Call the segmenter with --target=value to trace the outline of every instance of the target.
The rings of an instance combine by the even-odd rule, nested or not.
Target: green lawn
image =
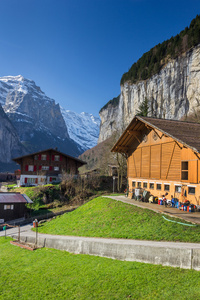
[[[75,255],[62,251],[44,248],[32,252],[9,244],[10,238],[0,237],[0,299],[6,300],[15,299],[36,299],[40,300],[47,299],[80,299],[92,300],[101,299],[171,299],[200,299],[200,272],[180,269],[133,262],[126,262],[86,255]]]
[[[122,238],[133,239],[174,241],[191,242],[200,242],[200,226],[190,227],[170,222],[163,219],[161,214],[145,209],[113,200],[108,198],[99,197],[92,200],[70,213],[65,214],[56,218],[49,222],[44,223],[39,226],[39,232],[44,233],[63,235],[69,235],[93,237],[101,237]],[[179,221],[179,219],[175,219],[168,217],[168,219]]]

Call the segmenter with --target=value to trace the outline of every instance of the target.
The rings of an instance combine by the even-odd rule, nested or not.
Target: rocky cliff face
[[[26,150],[20,141],[16,131],[12,124],[8,118],[0,105],[0,145],[1,143],[0,152],[0,162],[5,163],[10,163],[12,159],[12,158],[24,155],[27,153]]]
[[[116,130],[122,130],[127,126],[136,114],[136,113],[140,105],[146,97],[149,103],[149,116],[154,116],[159,118],[174,119],[179,119],[187,115],[194,113],[200,109],[200,45],[197,46],[176,59],[170,61],[159,73],[144,81],[141,81],[136,84],[131,84],[127,82],[121,87],[121,93],[119,101],[119,104],[114,106],[110,103],[106,108],[101,110],[100,114],[101,120],[100,133],[98,142],[101,142],[108,138]]]

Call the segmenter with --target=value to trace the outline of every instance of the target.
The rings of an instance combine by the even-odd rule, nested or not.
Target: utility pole
[[[114,193],[115,181],[115,176],[113,176],[113,195]]]

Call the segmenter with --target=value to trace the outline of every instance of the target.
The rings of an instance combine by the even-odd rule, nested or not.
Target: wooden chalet
[[[181,201],[188,200],[194,204],[200,204],[200,124],[196,123],[178,121],[136,116],[132,121],[114,146],[111,151],[121,153],[127,156],[127,174],[130,192],[136,188],[142,188],[150,192],[152,195],[160,197],[167,192],[169,200],[172,196],[177,198]]]
[[[27,211],[26,204],[30,203],[34,203],[32,201],[27,195],[18,193],[0,193],[0,223],[4,223],[4,222],[20,218],[25,218]]]
[[[86,163],[79,159],[72,157],[57,150],[52,148],[50,149],[44,150],[16,158],[12,159],[21,166],[21,171],[20,180],[17,186],[22,186],[41,185],[49,183],[57,182],[61,181],[62,174],[66,174],[69,176],[67,177],[76,176],[79,174],[78,169],[80,167]]]

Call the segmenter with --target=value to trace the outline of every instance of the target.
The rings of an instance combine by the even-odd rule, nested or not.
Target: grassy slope
[[[200,242],[200,226],[190,227],[166,221],[162,218],[162,215],[149,210],[140,208],[127,204],[122,203],[108,198],[98,197],[70,213],[65,214],[49,222],[40,225],[39,232],[44,233],[63,235],[88,236],[93,237],[101,237],[122,238],[133,239],[156,240],[191,242]]]
[[[9,238],[5,239],[1,236],[0,241],[0,299],[4,299],[9,300],[14,299],[70,299],[130,299],[200,299],[200,272],[180,269],[133,262],[126,262],[103,258],[84,255],[75,255],[62,251],[43,248],[33,252],[10,245]]]

